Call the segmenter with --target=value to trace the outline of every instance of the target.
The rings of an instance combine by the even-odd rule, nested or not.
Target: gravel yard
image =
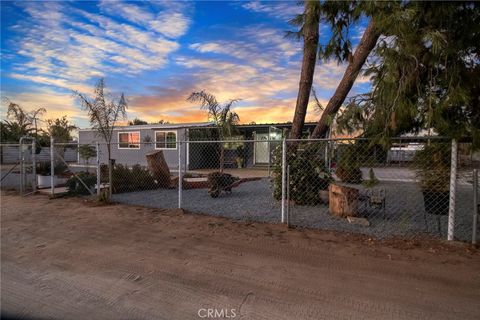
[[[329,214],[327,205],[307,206],[290,205],[290,221],[292,225],[327,230],[334,230],[367,234],[381,238],[387,238],[393,236],[413,236],[427,233],[439,237],[437,222],[437,216],[424,215],[423,196],[418,186],[411,182],[382,182],[374,188],[386,188],[386,208],[385,213],[379,210],[371,210],[367,211],[361,206],[362,215],[366,217],[370,224],[368,227],[351,224],[345,219],[336,218]],[[231,219],[240,220],[279,223],[281,219],[281,202],[273,199],[270,183],[266,177],[260,180],[243,183],[230,194],[223,193],[219,198],[211,198],[208,194],[206,189],[192,189],[183,191],[182,207],[186,210],[195,213],[226,217]],[[143,191],[118,194],[114,194],[114,201],[150,207],[170,209],[178,207],[178,190],[174,189],[169,190],[159,189],[160,190]],[[471,238],[471,226],[473,205],[472,200],[472,187],[467,185],[458,185],[457,204],[455,235],[459,239],[468,242]],[[447,225],[447,216],[440,217],[442,238],[446,237]]]

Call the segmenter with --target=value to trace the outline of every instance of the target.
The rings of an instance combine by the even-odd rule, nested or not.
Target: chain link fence
[[[471,241],[474,206],[473,169],[479,168],[479,161],[472,152],[470,143],[452,144],[451,140],[439,138],[404,138],[391,140],[387,147],[367,139],[266,140],[181,141],[166,138],[163,142],[125,142],[106,144],[53,143],[53,148],[36,153],[36,177],[46,174],[44,180],[37,178],[35,186],[40,189],[49,188],[53,194],[66,192],[81,195],[94,195],[117,202],[166,209],[181,208],[194,213],[221,216],[247,222],[251,221],[283,223],[293,226],[366,234],[379,238],[399,237],[404,238],[428,236]],[[2,178],[9,162],[15,162],[15,152],[8,152],[9,156],[4,153],[2,163]],[[49,157],[38,156],[46,151],[50,152]],[[16,146],[2,146],[3,151]]]
[[[7,143],[5,144],[0,144],[0,161],[1,183],[2,189],[20,189],[20,165],[21,161],[20,148],[20,143]]]
[[[408,238],[426,234],[447,238],[449,213],[452,209],[455,213],[455,237],[462,240],[471,240],[472,202],[472,184],[462,179],[457,179],[455,197],[451,199],[452,141],[440,139],[394,139],[388,149],[367,139],[337,139],[339,140],[303,141],[288,141],[286,145],[287,181],[287,212],[290,225],[368,234],[380,238],[396,236]]]

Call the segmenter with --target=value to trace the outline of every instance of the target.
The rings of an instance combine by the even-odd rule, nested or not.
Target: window
[[[118,148],[121,149],[140,149],[140,132],[119,132],[118,135],[118,139],[119,143]]]
[[[155,134],[155,148],[158,149],[176,149],[177,147],[176,143],[177,139],[177,132],[175,131],[156,131]]]

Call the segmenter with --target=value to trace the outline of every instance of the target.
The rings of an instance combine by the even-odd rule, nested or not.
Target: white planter
[[[49,176],[37,175],[37,187],[40,188],[51,188],[51,176]],[[54,186],[57,186],[66,183],[67,179],[65,178],[60,178],[56,176],[54,176]]]

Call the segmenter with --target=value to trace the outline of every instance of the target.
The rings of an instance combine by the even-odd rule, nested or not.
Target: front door
[[[255,140],[257,140],[257,142],[255,142],[255,164],[268,164],[269,162],[269,145],[268,141],[269,135],[268,133],[257,133],[255,136]],[[264,141],[258,141],[260,140],[266,140]]]

